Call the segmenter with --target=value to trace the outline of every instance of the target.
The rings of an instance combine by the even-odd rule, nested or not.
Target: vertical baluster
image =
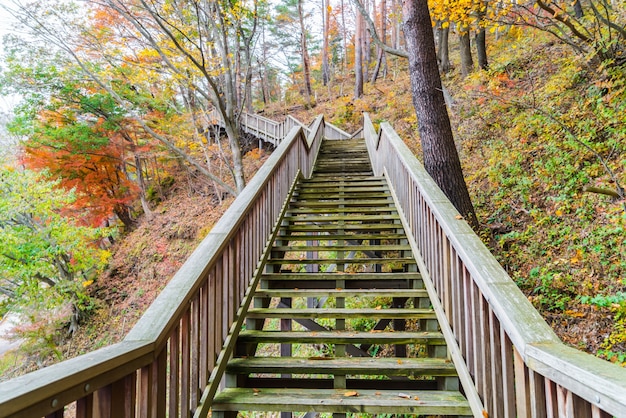
[[[559,417],[576,417],[574,409],[574,405],[572,393],[568,390],[557,384],[556,388],[557,394],[557,401],[558,405]]]
[[[138,418],[152,418],[151,412],[153,403],[153,392],[151,386],[153,369],[151,364],[140,369],[139,374],[139,403]],[[99,395],[96,398],[96,410],[100,409],[99,405],[102,401]],[[109,415],[100,415],[104,417]]]
[[[505,330],[500,325],[500,341],[502,342],[501,349],[501,356],[503,379],[503,390],[504,394],[503,398],[504,408],[504,416],[507,418],[516,418],[516,399],[515,382],[514,359],[514,349],[511,341],[506,334]]]
[[[491,308],[489,308],[489,332],[491,343],[490,357],[492,362],[491,375],[491,385],[493,393],[490,401],[484,400],[485,408],[492,407],[488,411],[491,417],[501,418],[504,417],[504,406],[505,394],[503,393],[504,387],[503,376],[505,367],[502,356],[502,344],[500,331],[501,327],[499,321]]]
[[[81,398],[76,401],[76,418],[92,418],[94,414],[93,413],[93,393],[91,393]]]
[[[208,297],[208,313],[208,359],[209,373],[211,373],[215,365],[219,348],[218,346],[217,333],[216,329],[218,325],[216,317],[217,304],[216,299],[217,298],[216,285],[217,280],[216,275],[216,267],[213,265],[208,276],[208,285],[209,285],[207,297]]]
[[[158,418],[166,418],[167,392],[167,351],[165,346],[158,355],[156,359],[152,364],[153,370],[152,374],[153,408],[151,416]],[[115,405],[117,402],[115,396],[113,399]],[[111,416],[122,416],[115,414]]]
[[[180,406],[180,396],[179,392],[180,384],[180,325],[176,325],[171,335],[168,343],[169,347],[169,407],[169,417],[175,417],[179,416]]]
[[[199,381],[199,364],[200,338],[199,334],[200,330],[200,305],[199,303],[200,293],[199,290],[191,301],[190,314],[190,385],[190,407],[194,409],[198,402],[198,397],[200,388]]]
[[[190,416],[190,411],[191,411],[189,394],[190,392],[190,312],[188,308],[182,316],[180,325],[181,329],[181,375],[180,388],[181,408],[180,415],[182,418],[186,418]]]
[[[533,417],[542,418],[546,418],[546,408],[545,385],[543,376],[531,370],[528,371],[529,378],[529,383],[530,401],[531,413]]]
[[[203,391],[208,381],[209,375],[208,356],[209,358],[208,338],[209,340],[208,331],[209,327],[208,326],[208,281],[205,280],[199,291],[200,293],[199,301],[200,309],[200,341],[199,356],[200,354],[199,363],[199,377],[200,391]]]
[[[482,381],[482,397],[485,401],[486,405],[493,397],[493,389],[491,385],[492,364],[491,349],[492,341],[490,337],[489,322],[489,316],[490,310],[489,305],[482,294],[482,292],[478,292],[478,301],[480,308],[479,322],[480,324],[480,339],[483,343],[480,351],[481,355],[482,369],[481,377]]]
[[[525,417],[530,416],[530,401],[528,387],[529,385],[528,370],[520,353],[514,347],[514,360],[515,382],[516,397],[517,417]]]
[[[544,379],[545,390],[546,412],[546,416],[549,418],[558,418],[558,405],[556,389],[556,384],[552,381],[548,379]]]

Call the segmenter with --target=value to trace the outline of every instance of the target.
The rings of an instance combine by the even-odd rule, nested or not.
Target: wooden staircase
[[[236,352],[226,368],[226,386],[212,402],[212,416],[234,415],[235,411],[330,412],[337,414],[355,413],[436,416],[469,416],[471,412],[467,401],[460,391],[455,367],[448,359],[447,347],[419,273],[386,180],[373,175],[363,140],[323,141],[313,177],[299,183],[275,240],[253,303],[246,315],[246,327],[238,335]]]

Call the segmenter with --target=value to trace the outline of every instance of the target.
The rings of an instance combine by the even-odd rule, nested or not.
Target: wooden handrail
[[[620,367],[564,345],[523,294],[455,209],[389,124],[383,123],[378,133],[366,113],[363,131],[375,174],[387,176],[412,237],[417,247],[418,255],[423,261],[422,274],[429,276],[464,358],[488,417],[595,417],[626,416],[626,372]]]

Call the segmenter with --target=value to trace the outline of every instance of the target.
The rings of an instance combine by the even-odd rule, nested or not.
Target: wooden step
[[[295,224],[282,226],[281,229],[284,232],[323,232],[332,233],[339,230],[346,231],[373,231],[396,230],[402,229],[402,225],[400,224],[390,222],[384,224],[380,223],[360,224],[346,224],[339,226],[338,224],[322,223],[309,224],[303,225]],[[288,234],[281,233],[281,235],[287,235]],[[278,239],[283,239],[282,236]]]
[[[316,181],[310,180],[302,181],[297,187],[298,190],[302,189],[313,190],[333,188],[358,188],[383,187],[386,189],[390,189],[385,179],[376,179],[374,178],[370,180],[348,181],[333,182],[325,181]]]
[[[386,178],[381,177],[368,176],[370,177],[359,179],[348,179],[340,180],[339,183],[354,186],[361,185],[378,185],[382,184],[387,185]],[[324,179],[319,179],[314,176],[309,179],[303,179],[299,184],[303,187],[315,187],[319,186],[324,187],[330,184],[337,184],[337,182],[330,182]]]
[[[264,318],[301,319],[314,319],[318,318],[335,319],[352,319],[356,318],[381,319],[436,319],[436,315],[432,309],[413,308],[364,308],[358,309],[336,308],[252,308],[248,310],[247,318],[259,319]]]
[[[267,280],[307,280],[311,281],[328,280],[348,280],[352,281],[363,280],[384,280],[388,279],[399,280],[414,280],[421,279],[421,275],[416,272],[381,273],[353,273],[334,272],[330,273],[265,273],[262,275],[262,279]]]
[[[453,364],[447,359],[424,358],[377,358],[355,357],[313,357],[305,358],[283,357],[249,357],[247,358],[234,358],[229,361],[227,368],[229,372],[240,374],[258,373],[287,374],[314,374],[367,375],[394,376],[457,376],[456,370]]]
[[[270,259],[266,262],[271,265],[282,264],[317,264],[328,265],[340,263],[341,264],[351,264],[380,265],[391,264],[412,265],[416,264],[415,259],[408,257],[400,258],[399,256],[394,258],[358,258],[344,259],[339,261],[335,258],[307,258],[297,259],[275,258]]]
[[[443,336],[440,332],[394,332],[384,331],[368,332],[346,331],[269,331],[243,330],[239,335],[239,341],[243,343],[290,343],[313,344],[410,344],[445,345],[445,340]]]
[[[340,234],[308,235],[298,235],[278,236],[277,240],[284,242],[309,241],[326,242],[332,242],[340,240],[356,241],[360,242],[364,241],[381,240],[385,240],[387,241],[392,240],[396,241],[401,240],[406,240],[407,238],[405,234],[399,234],[392,233],[388,234]]]
[[[302,215],[311,214],[315,215],[322,214],[360,214],[373,213],[380,214],[397,213],[397,210],[393,206],[386,204],[376,206],[355,206],[351,205],[347,207],[317,207],[313,206],[297,207],[292,207],[288,209],[287,216],[291,216],[294,214]]]
[[[356,245],[328,245],[312,246],[308,245],[296,246],[285,246],[279,245],[272,248],[273,251],[287,252],[292,251],[316,251],[320,252],[339,251],[359,251],[363,252],[368,251],[411,251],[411,247],[408,245],[364,245],[358,244]]]
[[[459,392],[451,391],[409,391],[405,392],[378,390],[314,389],[276,389],[228,388],[216,395],[212,407],[212,411],[275,411],[352,413],[356,412],[378,414],[458,415],[472,415],[468,402]]]
[[[304,297],[308,298],[313,297],[342,297],[346,298],[357,297],[364,298],[373,297],[410,298],[421,298],[428,297],[426,289],[408,289],[404,290],[394,289],[338,289],[334,289],[263,289],[255,291],[255,296],[260,297],[293,298]]]

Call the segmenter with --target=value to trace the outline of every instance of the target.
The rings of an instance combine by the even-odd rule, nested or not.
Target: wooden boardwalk
[[[270,157],[122,341],[0,384],[0,417],[148,418],[228,416],[247,410],[242,416],[253,416],[254,411],[307,412],[307,418],[319,411],[360,418],[373,414],[414,416],[469,415],[479,418],[595,418],[626,417],[626,375],[624,369],[563,344],[455,209],[390,125],[382,122],[377,130],[366,113],[361,130],[366,146],[319,116],[308,126],[291,117],[280,123],[261,116],[245,114],[241,117],[242,129],[277,145]]]
[[[472,414],[468,402],[459,390],[459,382],[454,365],[450,362],[445,341],[423,283],[385,178],[373,176],[365,143],[361,140],[323,141],[312,178],[299,181],[274,242],[251,307],[246,314],[246,329],[239,334],[235,354],[226,367],[228,387],[217,394],[212,406],[213,416],[226,411],[256,411],[413,414],[456,416]]]

